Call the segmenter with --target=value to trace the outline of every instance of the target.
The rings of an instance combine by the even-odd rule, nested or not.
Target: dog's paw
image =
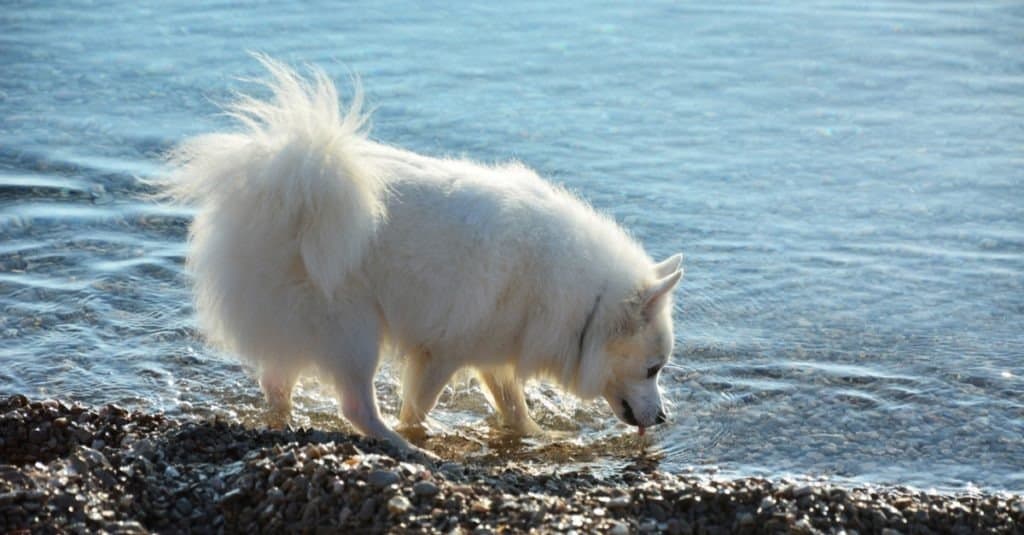
[[[278,411],[271,410],[266,413],[264,420],[268,429],[277,430],[284,430],[286,431],[291,429],[290,425],[291,421],[290,414],[282,413]]]
[[[511,435],[519,437],[534,437],[543,435],[544,431],[531,417],[513,422],[506,422],[504,425],[504,429]]]
[[[431,431],[425,423],[418,423],[416,424],[401,424],[396,427],[396,431],[401,435],[410,441],[416,443],[421,443],[430,437]]]
[[[443,459],[430,451],[411,444],[407,444],[399,448],[399,455],[404,461],[422,464],[428,466],[433,466],[443,461]]]

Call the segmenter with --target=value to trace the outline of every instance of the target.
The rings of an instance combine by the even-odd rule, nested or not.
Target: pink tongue
[[[638,432],[639,436],[643,436],[645,433],[645,427],[641,426],[638,426]]]

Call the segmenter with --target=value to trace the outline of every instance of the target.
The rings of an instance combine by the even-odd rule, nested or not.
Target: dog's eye
[[[662,365],[657,365],[650,367],[647,371],[647,378],[652,378],[658,374],[658,373],[662,367]]]

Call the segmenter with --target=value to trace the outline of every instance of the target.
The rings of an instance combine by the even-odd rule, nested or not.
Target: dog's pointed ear
[[[678,253],[667,258],[654,266],[655,275],[660,278],[665,277],[673,273],[679,269],[683,259],[682,253]]]
[[[682,277],[683,272],[680,268],[670,274],[653,282],[642,291],[640,300],[641,306],[641,314],[644,320],[648,321],[656,315],[666,303],[671,293]]]

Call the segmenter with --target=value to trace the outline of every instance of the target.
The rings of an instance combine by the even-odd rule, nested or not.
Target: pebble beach
[[[313,429],[252,429],[221,420],[178,420],[159,414],[132,412],[115,405],[92,407],[14,395],[0,401],[0,533],[258,533],[269,532],[522,533],[872,533],[888,535],[942,533],[1019,533],[1024,525],[1024,496],[1006,493],[935,493],[903,487],[840,487],[825,481],[751,478],[719,480],[664,472],[642,459],[613,475],[597,476],[585,471],[532,466],[516,462],[475,466],[452,460],[407,457],[388,445],[359,436]]]

